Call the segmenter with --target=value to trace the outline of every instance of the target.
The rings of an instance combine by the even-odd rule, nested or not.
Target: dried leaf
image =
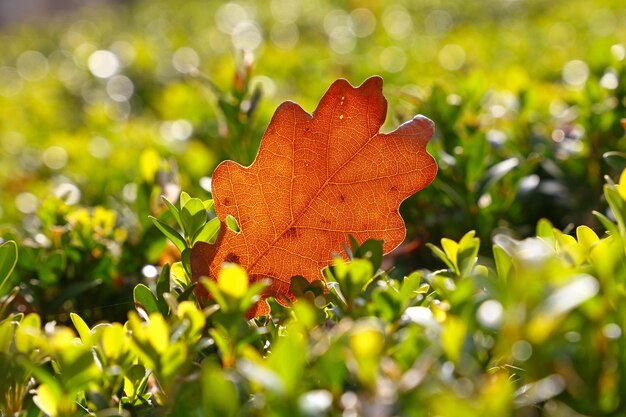
[[[384,240],[384,252],[389,252],[402,242],[406,233],[404,223],[398,211],[401,202],[430,183],[436,175],[437,165],[424,148],[434,132],[434,125],[427,117],[417,116],[388,134],[378,133],[386,115],[387,103],[382,94],[382,78],[373,76],[356,89],[343,79],[333,83],[311,116],[295,103],[285,102],[277,109],[263,138],[256,160],[247,168],[228,160],[217,166],[212,179],[212,187],[216,213],[223,223],[231,215],[238,221],[240,232],[236,233],[226,227],[222,228],[215,245],[198,242],[191,252],[192,279],[197,280],[202,276],[214,278],[224,262],[238,263],[246,270],[251,282],[271,277],[272,283],[249,313],[250,317],[269,314],[269,307],[264,298],[274,297],[281,305],[294,298],[289,289],[292,276],[301,275],[311,282],[322,278],[321,269],[329,265],[353,235],[360,244],[368,239]],[[207,294],[199,285],[199,297]]]

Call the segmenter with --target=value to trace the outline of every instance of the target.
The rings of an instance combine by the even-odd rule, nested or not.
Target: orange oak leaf
[[[382,78],[373,76],[356,89],[343,79],[335,81],[323,97],[312,117],[294,102],[284,102],[276,111],[263,138],[255,160],[248,168],[227,160],[216,168],[212,178],[212,191],[217,215],[223,223],[229,214],[237,219],[240,229],[239,234],[223,226],[215,244],[197,243],[191,253],[192,276],[196,281],[202,276],[214,278],[224,262],[236,262],[246,269],[251,282],[270,277],[271,282],[249,313],[250,317],[267,315],[270,309],[265,298],[274,297],[281,305],[294,298],[289,286],[293,275],[301,275],[311,282],[322,278],[321,269],[329,265],[352,234],[359,243],[371,238],[384,240],[384,252],[389,252],[402,242],[406,233],[404,223],[398,211],[401,202],[430,183],[436,175],[437,165],[425,148],[434,131],[434,123],[420,114],[388,134],[378,133],[386,117],[387,104],[382,92]],[[200,284],[197,293],[200,298],[208,294]]]

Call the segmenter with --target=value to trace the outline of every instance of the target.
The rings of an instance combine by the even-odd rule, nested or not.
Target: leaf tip
[[[383,77],[375,75],[366,79],[358,88],[364,91],[370,91],[378,93],[382,93],[383,83]]]
[[[424,148],[433,136],[435,131],[435,123],[430,119],[424,115],[418,114],[411,119],[403,123],[392,133],[396,135],[411,136],[417,139]]]

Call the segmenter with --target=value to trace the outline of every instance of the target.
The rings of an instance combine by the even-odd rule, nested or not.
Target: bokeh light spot
[[[132,81],[127,77],[122,75],[116,75],[111,78],[107,81],[106,88],[107,93],[113,101],[120,102],[128,101],[132,96],[134,92],[134,85]]]
[[[251,82],[250,82],[252,89],[259,87],[262,92],[264,97],[268,97],[269,98],[273,97],[276,93],[277,88],[276,84],[272,78],[263,75],[259,75],[252,78]]]
[[[353,31],[347,26],[338,26],[332,30],[329,41],[331,49],[335,52],[339,54],[347,54],[353,51],[356,45],[356,39]]]
[[[614,34],[617,28],[618,22],[614,12],[608,9],[600,8],[593,11],[589,17],[589,27],[591,32],[598,36],[608,36]]]
[[[0,144],[3,149],[9,154],[16,155],[20,153],[23,149],[25,145],[26,141],[25,137],[18,132],[10,131],[5,133],[0,136]]]
[[[619,80],[615,72],[611,71],[609,71],[604,74],[600,80],[600,85],[604,88],[610,90],[615,90],[619,85]]]
[[[451,15],[447,11],[443,10],[433,10],[425,17],[424,22],[424,27],[427,34],[434,36],[439,36],[444,35],[452,29],[453,23]]]
[[[396,46],[392,46],[384,49],[380,55],[380,64],[383,69],[389,72],[394,73],[401,71],[406,66],[407,60],[406,54],[404,52],[401,48]]]
[[[619,44],[613,44],[610,49],[611,53],[616,60],[619,61],[623,61],[626,56],[626,49],[623,45]]]
[[[193,125],[188,120],[182,119],[172,121],[166,121],[161,124],[160,129],[160,133],[163,138],[168,142],[179,141],[183,141],[187,139],[192,135],[193,131]]]
[[[480,323],[484,326],[490,328],[498,328],[502,320],[503,311],[503,307],[501,303],[495,300],[487,300],[481,304],[477,311],[477,317]]]
[[[112,43],[110,47],[111,52],[113,52],[119,60],[120,64],[125,67],[131,65],[135,60],[137,54],[135,48],[132,43],[125,41],[119,40]]]
[[[157,277],[158,275],[158,269],[153,265],[147,264],[149,265],[145,265],[142,269],[142,275],[147,278],[149,279],[153,279]]]
[[[330,36],[335,29],[339,27],[345,26],[349,26],[350,21],[349,18],[349,14],[345,10],[339,9],[334,9],[326,14],[323,20],[324,31]]]
[[[290,24],[296,21],[299,15],[299,2],[296,0],[272,0],[270,4],[270,9],[273,17],[277,21],[284,24]]]
[[[441,66],[445,69],[451,71],[455,71],[459,69],[464,65],[466,57],[465,51],[460,45],[454,44],[446,44],[440,51],[438,55],[438,59]]]
[[[363,38],[368,36],[372,34],[376,27],[376,17],[369,9],[365,8],[357,8],[352,11],[349,16],[350,20],[350,26],[353,31],[357,37]]]
[[[285,50],[291,49],[297,45],[299,38],[299,30],[297,26],[293,23],[278,23],[273,25],[270,33],[270,38],[273,43],[278,47]]]
[[[618,339],[620,338],[622,334],[622,330],[620,326],[618,324],[614,323],[609,323],[602,327],[602,332],[604,336],[610,339]]]
[[[24,83],[17,70],[11,67],[5,67],[0,67],[0,95],[6,97],[11,97],[17,95],[22,89]]]
[[[231,35],[233,34],[237,25],[242,22],[248,20],[248,13],[244,7],[234,2],[230,2],[221,6],[216,12],[215,19],[218,29],[224,33]]]
[[[98,159],[105,159],[109,157],[112,152],[112,148],[110,142],[106,138],[99,136],[95,136],[89,143],[88,147],[89,153],[93,156]]]
[[[39,202],[38,198],[34,194],[27,192],[22,192],[16,196],[15,201],[16,208],[23,214],[29,214],[33,213],[37,210]]]
[[[180,72],[185,74],[192,73],[198,70],[200,63],[200,59],[197,53],[193,48],[187,47],[182,47],[174,52],[172,59],[172,63],[175,69]]]
[[[565,83],[571,86],[576,87],[582,87],[588,79],[589,73],[589,67],[584,61],[580,60],[573,60],[566,63],[563,68],[562,72],[562,76]]]
[[[382,18],[383,26],[390,37],[397,40],[401,40],[406,38],[413,32],[413,22],[411,16],[404,7],[395,5],[387,8],[384,12]]]
[[[77,186],[71,183],[67,182],[63,182],[54,187],[53,193],[56,197],[65,201],[67,205],[72,205],[76,204],[80,201],[81,193]]]
[[[231,38],[234,47],[241,50],[253,50],[260,46],[263,39],[260,28],[252,21],[245,21],[238,24],[233,30]]]
[[[38,81],[44,79],[48,73],[49,66],[47,58],[39,51],[25,51],[17,58],[17,71],[21,77],[29,81]]]
[[[55,170],[62,169],[67,164],[68,158],[68,154],[64,147],[54,145],[48,148],[44,151],[43,156],[43,161],[45,165],[51,169]]]
[[[109,78],[116,74],[119,70],[120,64],[118,58],[113,52],[106,50],[97,50],[90,55],[88,61],[88,68],[93,75],[99,78]]]
[[[529,359],[532,355],[533,350],[531,344],[525,340],[518,340],[513,344],[512,349],[512,356],[516,361],[523,362]]]
[[[128,183],[123,187],[122,191],[122,195],[125,201],[129,203],[131,203],[135,201],[137,197],[137,185],[134,183]]]

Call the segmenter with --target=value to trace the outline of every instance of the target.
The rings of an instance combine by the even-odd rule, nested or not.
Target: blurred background
[[[595,227],[591,211],[607,212],[601,193],[605,174],[614,178],[624,165],[625,136],[622,120],[625,115],[626,6],[622,0],[590,0],[379,1],[279,0],[263,1],[147,1],[1,0],[0,9],[0,228],[3,238],[16,237],[22,245],[15,282],[22,282],[24,304],[62,321],[69,310],[84,308],[94,321],[103,315],[89,306],[122,303],[118,316],[124,319],[134,283],[155,280],[159,265],[170,260],[172,250],[146,216],[162,214],[161,193],[175,202],[181,190],[208,199],[212,169],[224,158],[250,164],[274,109],[284,100],[294,100],[310,112],[333,80],[344,77],[356,86],[373,74],[382,75],[389,108],[386,131],[421,112],[435,121],[438,129],[429,147],[441,167],[435,183],[406,201],[401,208],[408,227],[407,244],[391,256],[397,274],[438,263],[423,246],[444,236],[455,239],[475,228],[484,250],[489,250],[494,232],[523,237],[534,234],[536,222],[543,216],[564,230],[583,223]]]
[[[100,3],[110,3],[112,0],[86,0],[82,1],[76,0],[25,0],[21,1],[3,0],[0,3],[0,26],[12,25],[22,22],[27,22],[37,18],[41,19],[49,17],[52,15],[74,10],[81,7],[86,7]]]

